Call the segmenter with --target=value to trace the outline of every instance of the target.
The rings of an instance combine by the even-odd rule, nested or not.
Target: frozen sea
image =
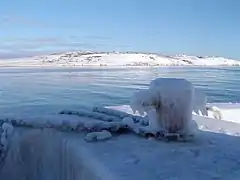
[[[37,105],[41,106],[48,105],[58,105],[62,106],[81,105],[87,106],[100,105],[114,105],[129,104],[130,97],[135,90],[141,88],[146,88],[152,79],[159,77],[180,77],[188,79],[196,86],[205,90],[208,98],[208,102],[240,102],[240,69],[236,67],[214,68],[163,67],[159,68],[134,68],[130,69],[126,68],[117,69],[101,68],[98,69],[84,68],[31,68],[26,69],[22,68],[4,68],[0,69],[0,106],[6,106],[10,107],[19,106],[26,106]]]

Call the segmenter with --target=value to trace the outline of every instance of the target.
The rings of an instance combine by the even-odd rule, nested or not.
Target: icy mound
[[[194,98],[194,88],[192,84],[188,81],[184,79],[170,78],[159,78],[152,81],[148,90],[141,90],[134,94],[133,100],[131,106],[134,112],[137,110],[141,114],[144,112],[148,114],[149,126],[152,130],[163,130],[166,134],[173,133],[185,135],[192,135],[193,131],[192,130],[194,122],[192,122],[192,114]]]

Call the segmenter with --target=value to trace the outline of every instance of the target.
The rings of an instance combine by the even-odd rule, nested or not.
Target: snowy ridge
[[[221,57],[209,57],[189,56],[185,55],[167,56],[157,54],[145,53],[128,53],[106,52],[70,52],[66,53],[53,54],[44,56],[39,56],[30,58],[7,60],[0,60],[0,66],[14,66],[27,67],[50,66],[78,67],[90,66],[95,67],[103,66],[114,67],[142,67],[173,66],[240,66],[240,61]]]

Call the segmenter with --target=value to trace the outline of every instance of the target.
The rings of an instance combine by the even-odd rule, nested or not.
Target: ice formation
[[[191,132],[189,128],[192,127],[192,114],[194,98],[194,88],[192,84],[188,81],[184,79],[168,78],[159,78],[152,81],[150,85],[149,89],[140,90],[134,94],[133,100],[131,104],[133,111],[138,111],[142,114],[147,113],[149,117],[149,127],[163,131],[167,133],[174,133],[187,135]],[[154,114],[153,107],[156,113]]]
[[[105,115],[106,116],[115,116],[115,118],[117,118],[121,120],[122,119],[123,119],[127,117],[131,117],[135,123],[138,122],[144,125],[146,124],[146,118],[145,118],[138,116],[133,115],[128,113],[117,110],[111,109],[112,108],[102,107],[94,107],[93,110],[95,112],[101,113]]]
[[[135,124],[134,120],[130,117],[127,117],[123,118],[122,122],[123,124],[128,126],[131,127],[135,126]]]
[[[105,130],[103,130],[99,132],[92,132],[87,134],[85,138],[85,140],[89,142],[96,141],[101,141],[106,140],[111,138],[112,136],[110,132]]]
[[[92,111],[83,110],[81,111],[68,111],[64,110],[66,111],[61,111],[60,114],[64,114],[73,115],[82,116],[92,118],[100,119],[107,122],[117,121],[121,120],[119,118],[113,115],[108,115],[107,117],[104,113],[100,113],[95,111],[96,112]]]
[[[207,101],[205,93],[202,89],[196,88],[195,87],[195,92],[193,106],[193,112],[198,115],[204,116],[208,116],[208,113],[206,105]]]
[[[0,141],[0,145],[2,148],[2,149],[6,150],[8,143],[8,141],[13,131],[13,126],[9,123],[4,123],[1,125],[0,132],[1,137]]]
[[[9,123],[3,123],[1,124],[0,125],[0,165],[1,167],[1,162],[5,156],[6,155],[9,144],[9,141],[11,136],[13,132],[13,126]]]
[[[213,118],[221,120],[223,117],[222,118],[222,114],[220,110],[220,109],[215,106],[207,106],[206,109],[211,112],[210,115],[211,113]]]

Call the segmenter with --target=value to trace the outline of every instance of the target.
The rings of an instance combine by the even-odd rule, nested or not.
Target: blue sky
[[[240,59],[240,52],[238,49],[240,46],[240,1],[236,0],[20,0],[8,0],[1,2],[0,11],[0,56],[15,56],[48,53],[48,52],[74,50],[129,51],[154,52],[158,53],[169,54],[183,53],[197,55],[215,55]]]

